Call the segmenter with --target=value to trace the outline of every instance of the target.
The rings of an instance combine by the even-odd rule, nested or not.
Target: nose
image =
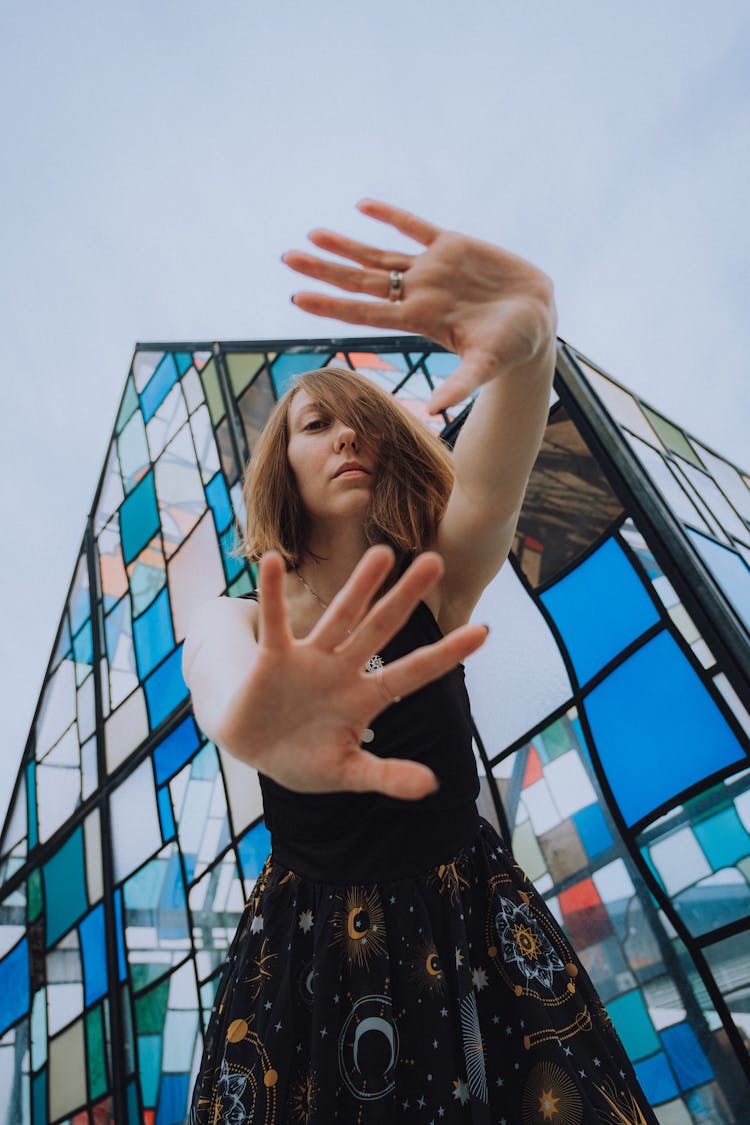
[[[352,428],[342,423],[336,431],[334,435],[334,447],[336,452],[340,452],[348,447],[355,451],[357,447],[357,438],[356,431]]]

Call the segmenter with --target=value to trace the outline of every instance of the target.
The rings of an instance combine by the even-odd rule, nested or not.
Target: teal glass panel
[[[223,532],[233,520],[233,512],[225,481],[221,473],[217,473],[206,487],[206,495],[214,516],[217,532]]]
[[[648,1101],[652,1106],[656,1106],[676,1096],[679,1092],[674,1076],[664,1053],[660,1051],[657,1055],[635,1064],[636,1075]]]
[[[147,423],[154,414],[178,378],[178,372],[173,353],[167,353],[142,393],[140,397],[144,419]]]
[[[80,826],[60,847],[43,866],[43,873],[46,908],[46,938],[48,947],[58,940],[89,908],[85,883],[85,869],[83,831]]]
[[[189,692],[182,675],[181,664],[182,644],[145,680],[144,688],[151,727],[155,728],[188,696]]]
[[[740,555],[690,528],[685,528],[691,540],[722,587],[734,608],[750,632],[750,569]]]
[[[325,365],[329,353],[297,353],[291,352],[279,356],[274,362],[271,369],[271,375],[276,395],[279,399],[293,384],[295,375],[320,368]]]
[[[123,928],[122,891],[119,887],[115,892],[114,897],[115,924],[116,926],[116,939],[118,966],[118,979],[124,982],[127,974],[125,948]]]
[[[157,798],[162,837],[165,842],[172,838],[175,833],[175,825],[168,787],[161,787],[157,792]]]
[[[659,615],[635,570],[615,539],[609,539],[571,572],[540,595],[541,600],[553,617],[572,660],[579,682],[584,683],[638,636],[659,621]]]
[[[105,949],[105,921],[103,904],[99,903],[79,924],[79,933],[84,969],[85,1004],[89,1005],[106,993],[108,985]]]
[[[182,377],[192,364],[193,361],[191,353],[187,352],[176,352],[174,355],[174,359],[180,379]]]
[[[126,565],[132,562],[146,544],[160,530],[159,515],[154,482],[153,472],[149,472],[131,493],[123,502],[119,510],[120,530],[123,558]]]
[[[134,412],[138,407],[138,396],[135,387],[133,378],[131,374],[128,378],[118,414],[115,427],[116,434],[120,433]]]
[[[247,831],[238,843],[238,852],[245,880],[252,881],[257,878],[271,849],[271,839],[270,834],[264,822],[260,822]]]
[[[28,837],[29,849],[34,848],[38,842],[38,828],[36,782],[36,763],[32,760],[27,767],[26,771],[27,793]]]
[[[49,1125],[49,1117],[47,1109],[47,1069],[45,1068],[37,1075],[32,1078],[32,1125]]]
[[[168,589],[165,588],[155,599],[150,607],[138,618],[133,621],[133,636],[139,673],[142,678],[147,676],[153,669],[170,651],[174,645],[171,611]]]
[[[24,937],[0,962],[0,1037],[17,1020],[30,1010],[28,940]]]
[[[692,1027],[687,1023],[680,1023],[664,1029],[660,1035],[680,1087],[685,1090],[711,1080],[714,1076],[714,1071],[699,1042]]]
[[[142,1125],[138,1101],[138,1094],[135,1082],[130,1082],[127,1088],[127,1125]]]
[[[672,636],[664,631],[638,649],[585,697],[585,708],[603,767],[627,824],[632,824],[694,784],[729,765],[745,759],[744,751],[699,677]]]
[[[634,990],[619,997],[607,1004],[607,1009],[616,1029],[631,1060],[641,1059],[659,1050],[661,1046],[640,991]]]
[[[138,1035],[138,1066],[142,1097],[145,1108],[150,1108],[155,1105],[158,1092],[160,1072],[161,1068],[162,1044],[161,1036],[157,1034]]]
[[[155,1121],[155,1125],[180,1125],[184,1122],[187,1105],[189,1074],[164,1074],[161,1083]]]
[[[231,552],[235,550],[237,546],[237,536],[234,527],[230,526],[219,539],[223,560],[228,583],[234,581],[245,568],[245,559],[240,555],[232,555]]]
[[[730,805],[715,815],[694,824],[694,832],[713,869],[732,866],[740,859],[750,855],[750,837],[741,822],[734,806]]]
[[[166,737],[156,748],[153,753],[156,781],[159,786],[176,773],[200,747],[201,739],[192,714],[184,720],[172,731]]]

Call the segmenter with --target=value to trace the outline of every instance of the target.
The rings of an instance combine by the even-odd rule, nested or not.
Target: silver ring
[[[399,270],[392,270],[390,273],[390,279],[388,295],[389,301],[396,302],[401,302],[404,292],[404,273]]]
[[[384,668],[382,665],[377,667],[376,672],[376,679],[381,692],[388,701],[391,704],[400,702],[402,698],[400,695],[395,695],[391,693],[384,681]]]

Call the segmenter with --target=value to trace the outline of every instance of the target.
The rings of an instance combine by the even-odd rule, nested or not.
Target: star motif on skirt
[[[264,926],[262,915],[256,915],[253,919],[251,925],[251,933],[257,933],[263,930],[263,924]]]
[[[467,1103],[469,1100],[469,1092],[466,1083],[460,1079],[458,1079],[453,1081],[454,1088],[453,1097],[461,1102],[462,1105]]]
[[[300,913],[298,926],[304,933],[308,933],[312,928],[314,923],[312,910],[309,909]]]
[[[456,969],[460,968],[463,963],[463,956],[457,946],[456,948],[455,953],[455,959]]]
[[[474,969],[472,973],[472,983],[478,992],[488,986],[488,979],[485,971],[481,966]]]

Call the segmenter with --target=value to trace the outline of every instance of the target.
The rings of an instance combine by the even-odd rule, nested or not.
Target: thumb
[[[428,766],[413,761],[395,758],[382,759],[368,751],[357,749],[344,763],[339,776],[340,788],[357,792],[376,791],[392,797],[410,800],[420,799],[436,791],[439,786],[438,778]]]

